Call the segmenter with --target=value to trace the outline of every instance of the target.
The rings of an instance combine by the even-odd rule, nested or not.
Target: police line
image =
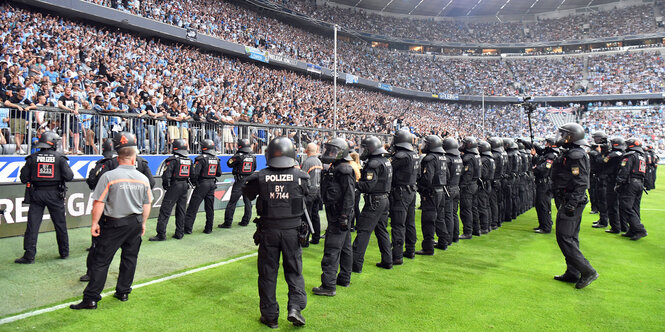
[[[3,194],[0,198],[0,210],[4,210],[4,214],[0,215],[0,238],[20,235],[24,233],[27,221],[28,204],[23,204],[25,192],[25,185],[18,180],[18,174],[24,162],[24,157],[2,156],[0,160],[0,190]],[[91,222],[90,218],[92,207],[91,191],[84,180],[90,170],[94,167],[95,161],[101,158],[101,156],[71,156],[69,162],[75,176],[75,181],[67,183],[68,189],[65,201],[65,206],[68,228],[73,228],[89,226]],[[165,192],[162,187],[160,178],[163,161],[169,156],[161,155],[143,156],[148,162],[156,181],[156,187],[152,189],[154,198],[150,218],[156,218]],[[224,209],[230,197],[230,189],[233,183],[233,177],[226,172],[232,171],[226,165],[229,155],[218,156],[222,159],[223,172],[227,173],[218,178],[217,188],[214,194],[215,198],[214,209]],[[53,231],[53,225],[50,221],[50,215],[45,213],[43,219],[47,221],[41,224],[40,232]],[[265,157],[257,154],[257,169],[265,168]],[[203,211],[203,203],[198,210]]]

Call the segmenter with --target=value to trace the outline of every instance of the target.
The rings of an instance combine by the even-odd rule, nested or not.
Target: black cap
[[[213,156],[217,153],[215,151],[215,146],[214,142],[210,139],[205,139],[201,141],[201,147],[202,153],[208,154]]]
[[[296,166],[296,156],[294,144],[289,138],[282,136],[274,139],[269,143],[265,153],[266,160],[269,167],[276,168],[290,168]]]
[[[248,153],[252,152],[251,147],[251,142],[247,139],[239,139],[238,142],[238,151]]]
[[[61,139],[59,135],[57,133],[48,131],[41,134],[39,138],[38,142],[35,146],[36,148],[53,149],[57,149],[57,145],[58,143]]]
[[[370,136],[366,138],[361,142],[361,147],[364,149],[360,157],[363,161],[368,159],[370,155],[374,156],[375,155],[387,154],[388,152],[384,149],[383,144],[376,136]]]
[[[396,147],[402,148],[411,151],[413,151],[413,137],[411,133],[407,130],[405,129],[400,129],[394,134],[392,145]]]
[[[425,139],[422,148],[423,152],[428,153],[445,153],[443,146],[442,148],[443,143],[440,137],[435,135],[428,135]]]
[[[127,132],[120,132],[113,137],[113,147],[115,151],[117,151],[121,148],[135,146],[137,146],[136,138],[134,134]]]
[[[188,148],[186,140],[182,139],[177,139],[173,141],[172,150],[174,154],[177,154],[186,157],[188,156]]]

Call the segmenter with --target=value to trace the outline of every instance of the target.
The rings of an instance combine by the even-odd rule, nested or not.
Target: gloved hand
[[[344,231],[348,231],[349,229],[348,217],[344,216],[339,219],[339,224],[340,230]]]
[[[570,217],[574,216],[575,207],[569,206],[564,206],[564,208],[566,216]]]

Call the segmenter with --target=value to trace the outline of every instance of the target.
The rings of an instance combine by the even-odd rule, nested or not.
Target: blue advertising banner
[[[251,59],[266,63],[269,63],[269,59],[268,52],[262,51],[254,48],[248,47],[246,45],[245,49],[246,53],[249,57]]]
[[[358,82],[358,76],[346,73],[346,83],[349,84],[357,84]]]
[[[307,64],[307,71],[316,73],[321,74],[322,70],[322,68],[320,66],[312,64]]]
[[[25,163],[25,156],[0,156],[0,183],[13,183],[20,182],[19,175],[20,170]],[[74,174],[74,179],[85,179],[90,171],[94,168],[96,161],[102,158],[100,155],[87,155],[85,156],[69,156],[69,164]],[[169,155],[144,155],[143,158],[147,160],[153,175],[157,176],[163,162]],[[231,155],[219,155],[223,173],[230,173],[231,169],[227,166],[227,162]],[[257,161],[257,171],[266,167],[265,155],[256,155]],[[198,155],[190,155],[192,160]]]
[[[392,86],[388,84],[383,83],[379,83],[378,86],[378,88],[386,91],[392,92]]]

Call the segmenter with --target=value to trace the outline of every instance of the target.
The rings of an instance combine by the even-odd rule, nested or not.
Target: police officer
[[[25,203],[29,203],[28,220],[24,237],[24,255],[14,261],[19,264],[30,264],[34,263],[38,235],[44,212],[44,208],[47,207],[55,228],[59,254],[62,259],[66,259],[69,255],[69,249],[64,200],[66,188],[65,183],[73,179],[73,173],[68,163],[68,158],[56,151],[60,138],[55,132],[44,132],[36,145],[40,150],[26,157],[26,162],[20,172],[20,181],[26,185],[26,194]]]
[[[652,145],[647,145],[645,151],[645,156],[647,160],[647,171],[645,179],[645,190],[649,191],[655,189],[656,178],[657,168],[659,158],[654,150]]]
[[[107,139],[102,146],[102,154],[103,158],[97,161],[94,168],[90,172],[86,181],[90,189],[94,191],[102,175],[108,171],[116,169],[119,165],[116,152],[113,145],[114,143],[111,139]],[[151,189],[155,187],[155,181],[153,177],[147,161],[136,154],[135,168],[147,178]],[[87,273],[79,278],[79,280],[85,282],[90,281],[90,267],[92,263],[92,255],[89,251],[87,258],[86,265],[88,269]],[[92,246],[87,250],[91,250],[96,244],[96,238],[92,236]],[[125,132],[119,134],[128,137],[133,134]]]
[[[556,139],[553,137],[547,137],[545,141],[545,147],[539,152],[533,167],[533,172],[535,176],[536,190],[536,201],[535,206],[538,219],[538,227],[534,228],[535,233],[547,234],[551,232],[552,224],[551,210],[552,198],[552,167],[555,161],[558,157],[556,147]]]
[[[592,227],[597,228],[603,228],[607,227],[609,222],[607,201],[606,194],[606,181],[603,169],[604,160],[608,153],[607,136],[603,131],[595,131],[592,135],[595,144],[589,154],[591,169],[591,176],[589,193],[592,201],[592,210],[598,211],[599,218]]]
[[[321,195],[325,208],[328,225],[326,232],[323,257],[321,263],[322,274],[321,279],[321,285],[312,289],[314,295],[332,296],[336,295],[336,286],[349,287],[353,262],[353,256],[350,232],[350,221],[353,217],[354,211],[356,181],[353,169],[349,162],[353,160],[349,155],[349,148],[347,142],[341,138],[335,138],[324,144],[324,150],[321,156],[321,162],[330,166],[322,172],[321,189]]]
[[[595,214],[598,213],[598,201],[597,192],[598,180],[599,182],[598,176],[602,170],[602,163],[599,163],[599,159],[601,162],[605,156],[600,157],[601,153],[602,152],[598,151],[599,143],[596,143],[603,140],[607,141],[607,135],[602,131],[595,131],[592,135],[593,143],[589,152],[588,152],[590,160],[591,173],[590,176],[590,186],[588,190],[590,203],[591,203],[591,214]]]
[[[447,184],[444,188],[448,197],[446,198],[444,211],[445,217],[445,221],[448,237],[447,242],[448,246],[459,241],[459,224],[458,209],[460,201],[460,182],[463,170],[463,161],[460,154],[458,141],[453,138],[449,137],[443,140],[443,148],[446,153],[447,165],[449,176],[447,180]]]
[[[302,255],[300,237],[304,199],[308,192],[308,175],[297,168],[295,148],[291,140],[285,137],[277,137],[270,142],[265,152],[267,168],[244,178],[243,194],[250,200],[257,198],[257,213],[260,217],[257,222],[257,230],[254,237],[255,243],[259,245],[258,258],[258,282],[260,301],[261,323],[273,328],[278,328],[279,306],[276,299],[276,281],[281,253],[285,279],[289,287],[288,320],[296,326],[305,325],[305,320],[301,313],[307,303],[304,280],[302,273]]]
[[[415,224],[416,181],[419,175],[420,169],[420,155],[413,149],[413,136],[407,129],[401,129],[396,132],[393,138],[392,146],[393,152],[390,159],[394,173],[392,180],[392,187],[390,191],[390,210],[392,245],[392,253],[393,263],[396,265],[402,264],[402,257],[415,258],[415,247],[417,240],[417,236]]]
[[[611,150],[603,160],[602,173],[605,182],[604,184],[608,219],[610,227],[606,232],[617,234],[628,230],[626,220],[621,220],[620,213],[618,195],[615,191],[616,181],[626,146],[625,140],[621,137],[614,137],[610,140]]]
[[[618,194],[621,220],[627,222],[629,226],[626,235],[632,240],[637,240],[647,236],[647,232],[640,220],[640,206],[642,193],[644,189],[644,180],[646,173],[646,161],[641,141],[634,137],[626,140],[627,150],[621,162],[621,166],[617,175],[615,190]]]
[[[216,187],[217,177],[221,175],[221,166],[220,161],[215,154],[215,146],[213,141],[209,139],[204,139],[201,143],[201,154],[196,157],[191,171],[190,178],[191,183],[196,186],[191,196],[186,212],[184,230],[185,234],[191,234],[199,207],[202,201],[204,201],[204,207],[206,215],[206,222],[203,233],[208,234],[212,232],[214,216],[214,194]]]
[[[494,178],[495,164],[491,149],[491,145],[485,141],[480,141],[478,145],[481,156],[481,164],[480,186],[478,190],[478,207],[479,213],[481,234],[489,234],[492,215],[491,216],[490,198],[492,190],[492,182]]]
[[[192,161],[188,156],[187,142],[183,139],[175,139],[172,144],[173,155],[165,160],[165,169],[162,174],[162,183],[163,187],[166,191],[159,212],[157,225],[156,227],[157,235],[148,239],[151,241],[164,241],[166,238],[166,229],[174,204],[176,209],[175,215],[176,229],[173,238],[180,239],[184,236],[184,228],[187,199],[187,195],[189,187],[188,182],[191,173]]]
[[[364,205],[356,226],[357,235],[353,243],[353,264],[352,271],[356,273],[362,273],[364,257],[372,231],[376,235],[381,255],[381,261],[375,265],[385,269],[391,269],[393,264],[390,239],[387,230],[389,203],[388,195],[393,177],[393,170],[391,164],[385,156],[388,152],[383,148],[383,144],[376,136],[369,136],[360,143],[363,151],[360,157],[365,163],[358,185],[359,190],[364,196]]]
[[[520,215],[530,208],[530,195],[529,191],[530,187],[528,181],[529,176],[528,173],[530,166],[530,164],[527,151],[523,141],[519,140],[517,143],[518,147],[518,156],[520,161],[520,165],[518,181],[517,187],[518,189],[518,195],[519,199],[517,200],[519,208],[517,212],[519,216]]]
[[[490,207],[492,212],[491,229],[492,230],[498,229],[503,221],[503,191],[502,182],[504,162],[503,155],[504,153],[502,140],[497,137],[492,137],[487,140],[491,144],[492,154],[492,158],[494,159],[495,167],[494,177],[492,181],[492,189],[490,197]]]
[[[92,257],[89,269],[90,281],[84,291],[82,302],[70,306],[71,309],[96,309],[107,278],[108,269],[113,257],[118,249],[122,248],[120,267],[116,289],[114,296],[121,301],[127,301],[135,274],[137,258],[144,233],[146,221],[149,215],[152,196],[148,178],[136,169],[136,137],[132,134],[124,132],[114,137],[114,147],[118,154],[119,167],[103,174],[92,196],[93,200],[91,235],[96,238],[94,247],[89,251]]]
[[[306,206],[313,228],[312,239],[310,243],[314,244],[318,244],[320,239],[320,227],[319,208],[321,204],[320,184],[321,180],[321,173],[323,169],[320,159],[317,157],[318,153],[318,146],[314,143],[308,143],[306,150],[307,158],[301,166],[301,169],[307,173],[310,177],[309,184],[309,194],[306,199]]]
[[[510,194],[509,200],[506,204],[507,215],[504,221],[509,222],[517,218],[518,214],[520,197],[519,196],[519,175],[521,167],[521,159],[518,150],[518,146],[513,139],[504,140],[504,147],[507,151],[508,165],[509,172],[508,177],[508,194]]]
[[[242,196],[244,205],[244,213],[239,226],[247,226],[251,218],[252,210],[252,203],[250,199],[242,195],[242,184],[244,179],[255,172],[256,168],[256,158],[252,152],[250,140],[246,139],[238,139],[238,152],[227,161],[227,166],[232,168],[232,173],[235,181],[233,185],[230,198],[225,209],[224,223],[217,225],[221,228],[230,228],[232,224],[236,205],[240,197]]]
[[[458,238],[463,239],[472,239],[472,233],[480,236],[479,223],[475,226],[474,209],[474,203],[477,203],[478,183],[480,171],[480,166],[478,158],[476,158],[478,152],[476,137],[465,137],[459,149],[462,154],[463,168],[460,181],[460,216],[463,226],[463,234]]]
[[[421,163],[421,175],[417,181],[418,187],[418,191],[421,197],[421,224],[423,236],[422,246],[422,250],[416,251],[416,254],[423,255],[433,255],[434,251],[435,243],[434,239],[435,231],[439,229],[437,246],[444,251],[447,247],[447,227],[445,227],[445,204],[446,200],[445,187],[447,184],[448,175],[447,162],[442,145],[442,141],[437,135],[430,135],[425,138],[422,148],[422,152],[426,154]]]
[[[561,157],[553,164],[552,171],[553,186],[557,202],[556,230],[557,242],[566,260],[567,268],[566,273],[554,277],[555,280],[566,282],[576,283],[575,287],[579,289],[585,287],[598,278],[598,274],[581,252],[579,248],[579,233],[582,213],[588,201],[586,191],[589,185],[589,158],[583,147],[589,145],[584,139],[584,129],[578,123],[568,123],[559,128],[560,139],[557,144],[565,149]]]

